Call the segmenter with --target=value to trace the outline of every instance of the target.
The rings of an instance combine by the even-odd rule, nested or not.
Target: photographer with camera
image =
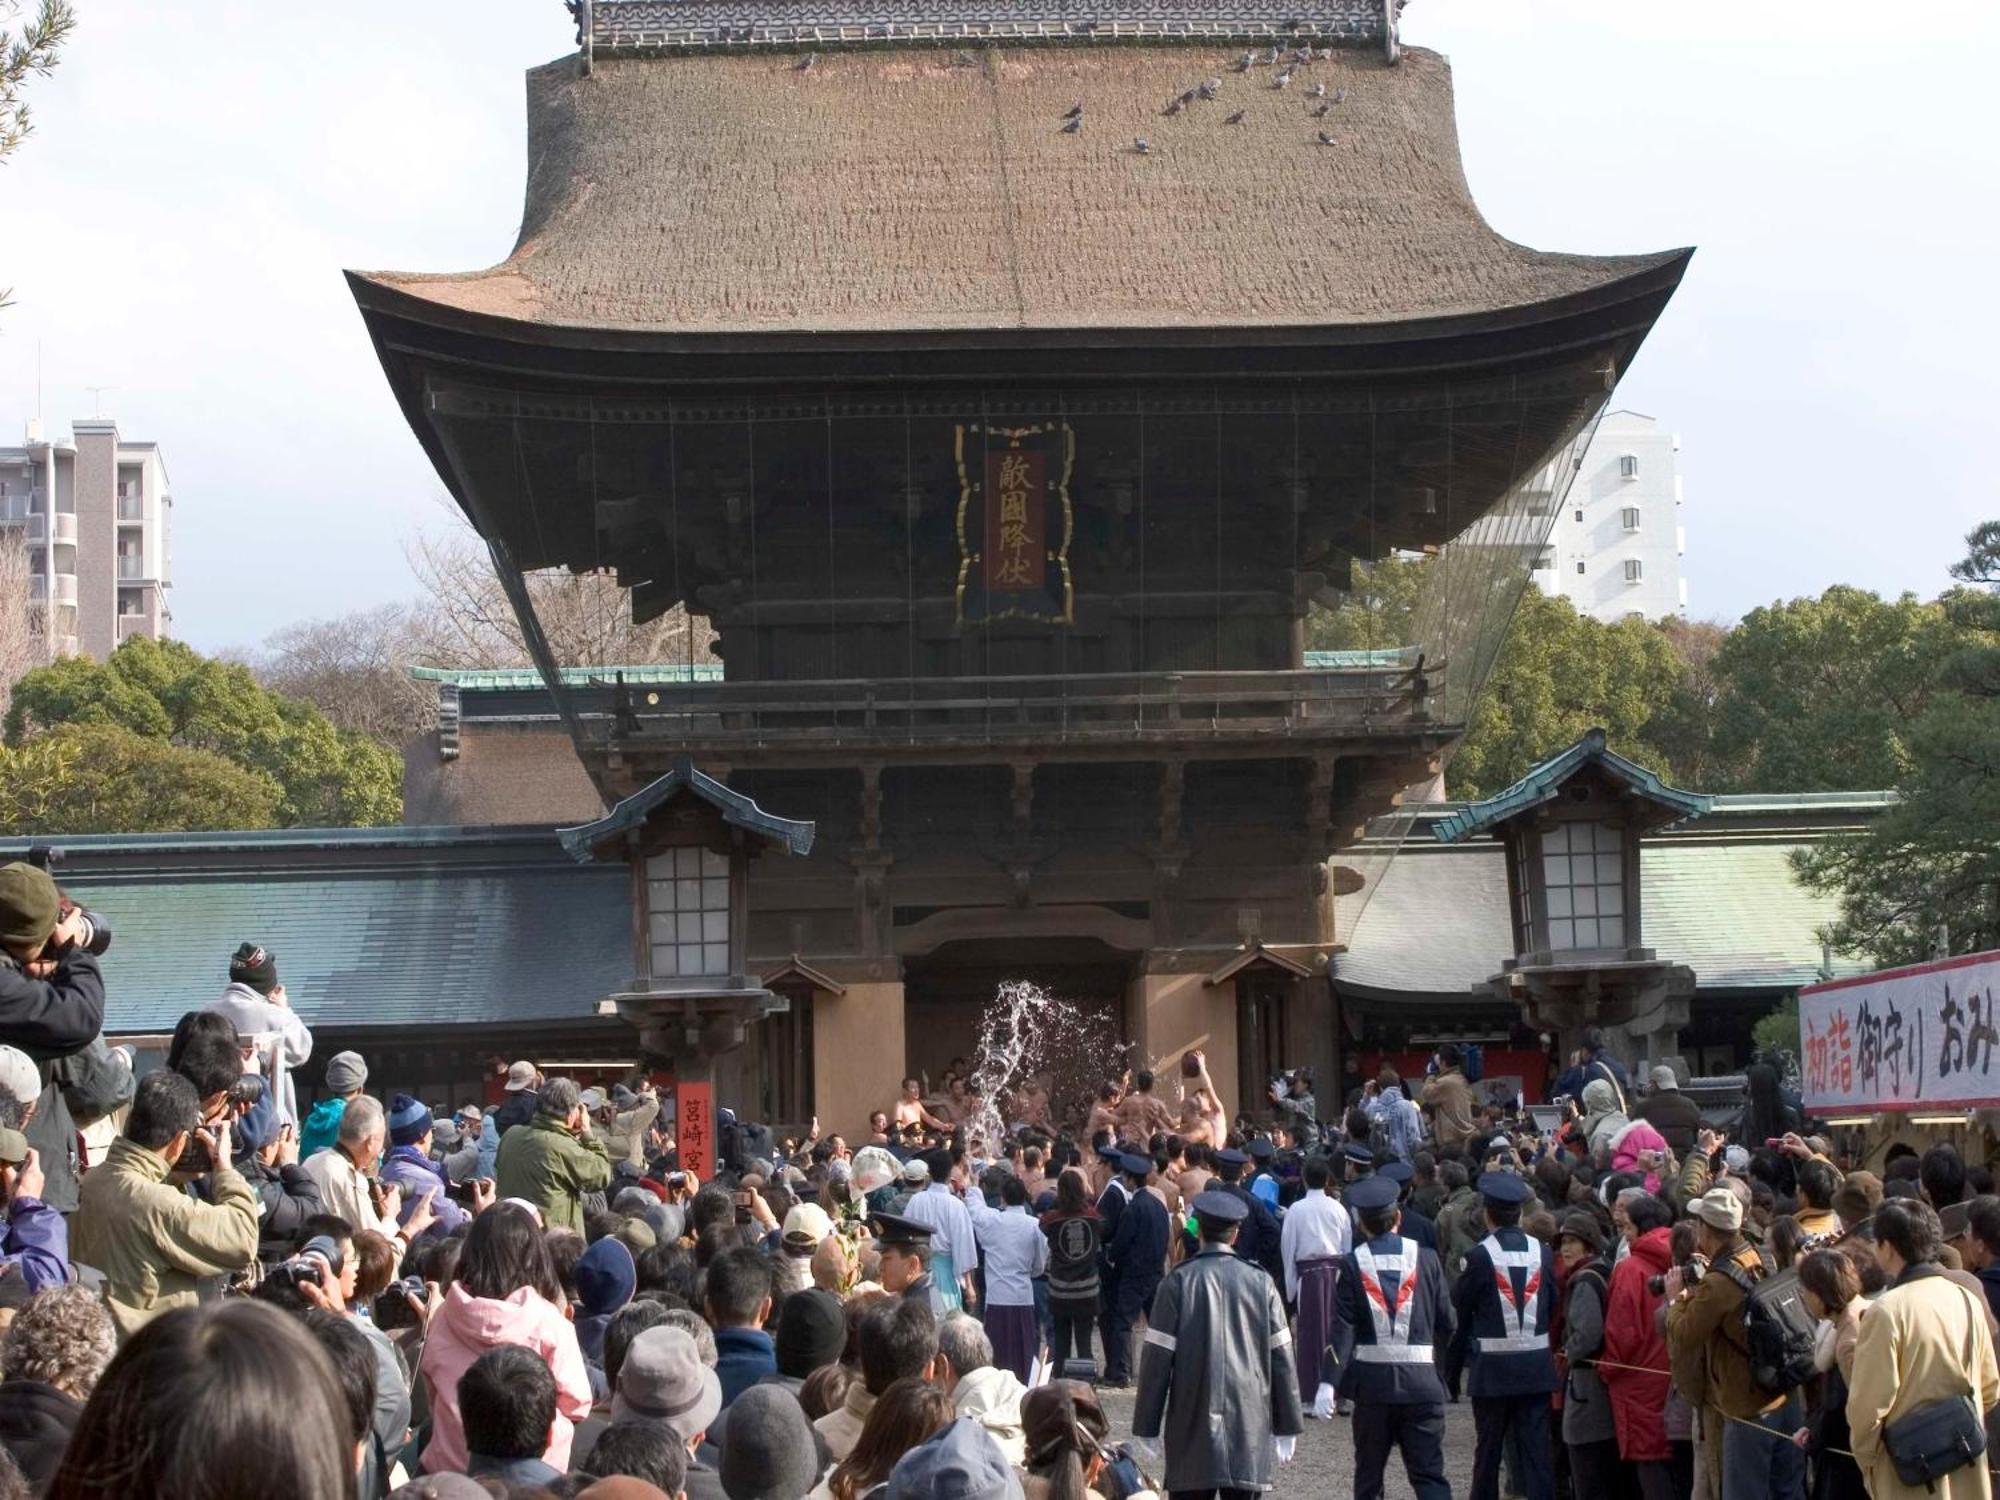
[[[276,1121],[296,1125],[299,1118],[290,1070],[307,1062],[312,1054],[313,1037],[302,1018],[290,1007],[286,990],[278,980],[276,956],[260,945],[246,942],[237,948],[228,965],[229,981],[221,997],[207,1008],[231,1021],[249,1052],[253,1070],[265,1079],[271,1093]]]
[[[1754,1377],[1744,1309],[1752,1288],[1767,1275],[1763,1260],[1742,1233],[1743,1201],[1729,1186],[1713,1188],[1689,1206],[1696,1221],[1697,1251],[1686,1266],[1666,1271],[1661,1287],[1666,1300],[1666,1337],[1674,1386],[1695,1411],[1707,1407],[1720,1414],[1724,1500],[1797,1500],[1804,1494],[1804,1456],[1790,1440],[1804,1412],[1797,1389],[1771,1392]]]
[[[1463,1053],[1455,1043],[1445,1043],[1436,1050],[1431,1063],[1432,1071],[1421,1089],[1420,1104],[1430,1114],[1432,1135],[1442,1153],[1469,1149],[1475,1133],[1473,1091],[1463,1071]]]
[[[101,1040],[105,993],[98,959],[108,948],[112,934],[101,918],[65,898],[42,863],[14,862],[0,867],[0,1041],[18,1048],[34,1061],[40,1072],[39,1100],[32,1121],[22,1130],[38,1153],[45,1179],[44,1202],[61,1214],[73,1211],[77,1203],[76,1117],[94,1120],[130,1098],[130,1065]]]
[[[0,1214],[4,1214],[4,1239],[0,1241],[0,1282],[16,1277],[23,1292],[30,1296],[46,1287],[64,1284],[73,1277],[68,1258],[68,1230],[61,1216],[42,1201],[43,1178],[36,1154],[19,1131],[0,1127]],[[0,1304],[17,1300],[10,1294],[0,1294]]]
[[[379,1181],[402,1192],[401,1207],[406,1220],[427,1192],[434,1217],[428,1232],[450,1235],[495,1201],[492,1179],[472,1178],[467,1191],[470,1209],[453,1200],[445,1173],[431,1155],[435,1127],[430,1109],[409,1094],[393,1095],[387,1119],[391,1147],[379,1168]]]
[[[246,1181],[231,1167],[231,1121],[226,1114],[211,1127],[203,1127],[197,1087],[177,1072],[162,1068],[140,1079],[123,1134],[111,1146],[106,1159],[86,1176],[72,1227],[72,1257],[104,1273],[108,1300],[122,1337],[129,1337],[164,1310],[195,1304],[201,1278],[229,1275],[249,1267],[258,1249],[258,1204]],[[208,1203],[185,1192],[169,1180],[191,1141],[199,1141],[213,1165]]]
[[[603,1192],[610,1182],[613,1168],[602,1142],[591,1134],[581,1090],[572,1078],[560,1077],[548,1080],[537,1094],[539,1107],[532,1119],[503,1136],[494,1171],[498,1197],[518,1198],[536,1207],[546,1229],[565,1228],[584,1233],[583,1196]]]
[[[378,1182],[374,1177],[386,1143],[386,1118],[381,1102],[361,1094],[345,1105],[334,1146],[309,1158],[304,1169],[319,1187],[323,1209],[348,1221],[358,1229],[371,1229],[406,1246],[433,1223],[435,1200],[443,1195],[441,1187],[419,1192],[409,1213],[404,1215],[401,1191],[393,1184]]]

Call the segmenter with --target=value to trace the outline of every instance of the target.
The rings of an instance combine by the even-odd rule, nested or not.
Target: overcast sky
[[[1902,10],[1847,0],[1411,0],[1404,36],[1453,57],[1464,153],[1475,194],[1498,231],[1539,248],[1590,253],[1699,246],[1690,274],[1619,391],[1618,404],[1654,414],[1681,434],[1690,613],[1719,618],[1838,582],[1933,593],[1971,525],[1997,513],[1993,474],[1995,306],[1998,4],[1947,0]],[[17,301],[0,315],[0,442],[13,442],[35,407],[38,347],[50,430],[101,405],[126,435],[160,442],[176,499],[174,626],[202,649],[254,644],[281,624],[408,595],[402,546],[442,492],[392,400],[339,273],[343,267],[466,270],[505,258],[518,222],[523,178],[522,69],[570,50],[572,28],[561,0],[361,0],[334,8],[243,0],[77,0],[83,22],[56,75],[31,86],[39,132],[0,173],[0,279]]]

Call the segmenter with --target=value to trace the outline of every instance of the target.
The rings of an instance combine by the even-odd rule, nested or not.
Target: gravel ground
[[[1281,1500],[1351,1500],[1353,1493],[1353,1447],[1347,1419],[1338,1418],[1325,1422],[1308,1420],[1293,1463],[1279,1470],[1272,1495]],[[1455,1493],[1464,1493],[1470,1486],[1474,1441],[1473,1419],[1469,1402],[1446,1406],[1445,1469]],[[1128,1435],[1133,1402],[1131,1391],[1104,1391],[1102,1399],[1120,1440]],[[1413,1500],[1413,1494],[1403,1476],[1399,1457],[1391,1456],[1384,1492],[1386,1500]]]

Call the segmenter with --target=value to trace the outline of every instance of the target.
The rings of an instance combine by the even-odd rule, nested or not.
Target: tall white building
[[[1635,614],[1651,621],[1686,613],[1686,586],[1679,567],[1684,548],[1681,481],[1677,468],[1678,437],[1644,414],[1621,410],[1607,414],[1600,423],[1532,575],[1545,593],[1567,596],[1579,612],[1610,623]]]
[[[132,635],[170,636],[171,614],[165,593],[171,585],[171,503],[166,470],[155,443],[123,439],[110,417],[74,420],[71,440],[45,439],[37,422],[30,422],[24,445],[0,448],[0,527],[20,529],[29,553],[31,602],[41,613],[53,654],[103,658]]]

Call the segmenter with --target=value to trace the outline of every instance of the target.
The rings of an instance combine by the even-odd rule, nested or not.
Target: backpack
[[[1480,1043],[1461,1043],[1461,1071],[1467,1083],[1471,1084],[1481,1082],[1484,1076],[1483,1061],[1483,1047]]]
[[[1722,1270],[1744,1293],[1742,1320],[1752,1379],[1761,1390],[1776,1395],[1794,1390],[1815,1374],[1814,1351],[1818,1324],[1805,1307],[1799,1278],[1795,1270],[1754,1277],[1739,1264],[1731,1260]]]

